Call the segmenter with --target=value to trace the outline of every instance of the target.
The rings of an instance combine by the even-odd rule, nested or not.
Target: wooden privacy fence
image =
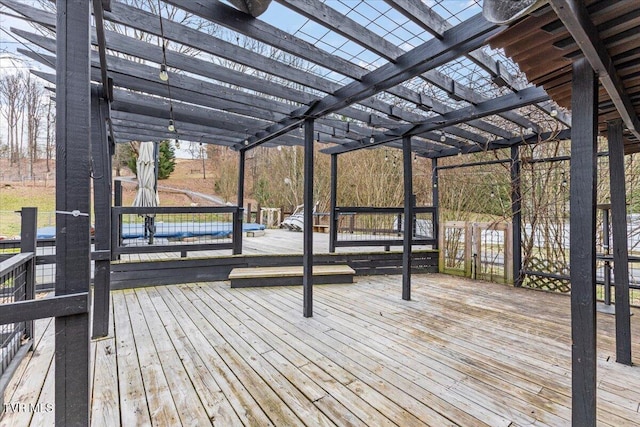
[[[449,274],[454,274],[477,279],[501,283],[512,283],[513,272],[512,231],[510,223],[488,223],[461,221],[448,221],[443,224],[439,235],[440,261],[440,271]]]

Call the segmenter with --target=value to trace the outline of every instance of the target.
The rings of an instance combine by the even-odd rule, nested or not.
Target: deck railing
[[[404,209],[400,207],[335,207],[335,230],[331,237],[335,247],[380,246],[402,246],[405,227],[404,214]],[[413,207],[413,217],[411,222],[412,238],[412,244],[437,246],[436,207],[428,207]]]
[[[186,256],[187,251],[200,251],[232,249],[234,254],[242,253],[242,221],[243,209],[235,206],[225,207],[125,207],[117,206],[112,208],[112,256],[115,260],[122,254],[141,254],[175,252],[181,252],[182,256]]]
[[[35,254],[35,284],[36,292],[49,291],[53,290],[55,283],[55,238],[46,238],[42,239],[37,239],[37,248]],[[21,240],[15,240],[0,240],[0,261],[8,259],[20,252],[21,244]]]
[[[14,303],[33,299],[35,293],[34,280],[34,253],[28,252],[17,254],[6,260],[0,262],[0,311],[4,312],[8,306]],[[18,321],[17,322],[7,323],[0,322],[0,401],[5,388],[15,369],[31,346],[33,333],[33,321]]]

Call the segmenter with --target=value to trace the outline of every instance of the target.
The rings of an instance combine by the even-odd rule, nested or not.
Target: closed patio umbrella
[[[159,206],[159,198],[156,189],[155,160],[155,144],[152,142],[140,142],[138,157],[136,165],[138,182],[138,190],[132,206],[138,207],[154,207]],[[145,238],[148,231],[149,240],[149,244],[153,244],[153,237],[155,232],[155,228],[153,219],[154,215],[145,215]]]

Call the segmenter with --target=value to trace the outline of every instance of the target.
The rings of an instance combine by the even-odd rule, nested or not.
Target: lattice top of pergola
[[[550,100],[545,91],[530,84],[517,65],[503,54],[503,44],[511,57],[527,50],[526,45],[511,52],[508,41],[518,37],[517,31],[490,23],[483,18],[479,1],[417,1],[409,0],[363,1],[277,0],[257,19],[219,1],[157,0],[126,2],[94,0],[95,29],[91,76],[96,85],[106,81],[103,92],[110,102],[112,135],[116,141],[172,139],[227,145],[243,151],[262,144],[287,145],[302,144],[301,122],[308,118],[315,119],[316,141],[332,144],[324,152],[338,153],[381,144],[396,145],[402,136],[414,136],[413,150],[424,156],[437,157],[504,147],[554,136],[569,137],[570,116]],[[0,0],[5,9],[24,17],[45,31],[33,32],[14,30],[15,35],[37,47],[19,52],[54,68],[56,48],[54,12],[13,0]],[[545,16],[549,24],[565,28],[549,4],[510,27],[514,28]],[[599,1],[592,4],[629,3],[634,7],[625,7],[637,13],[636,2]],[[55,76],[37,71],[39,76],[55,84]],[[166,68],[168,79],[159,78],[159,71]],[[493,37],[495,50],[487,44]]]

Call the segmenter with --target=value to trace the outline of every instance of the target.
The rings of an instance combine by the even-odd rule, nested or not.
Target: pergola
[[[56,70],[56,74],[34,73],[55,85],[57,112],[57,174],[56,299],[89,291],[91,256],[95,261],[94,336],[108,316],[110,260],[111,159],[113,144],[132,140],[175,139],[228,146],[237,151],[239,164],[238,207],[243,207],[245,154],[258,146],[301,145],[305,148],[305,223],[312,223],[314,143],[328,144],[322,151],[332,156],[332,204],[334,208],[338,155],[384,145],[403,149],[405,218],[412,218],[412,155],[431,158],[436,182],[438,158],[504,148],[511,149],[512,199],[514,238],[514,282],[518,285],[520,266],[519,146],[550,138],[571,139],[571,262],[573,354],[573,425],[595,425],[596,354],[595,311],[595,199],[596,140],[599,133],[608,136],[611,174],[618,362],[631,363],[623,154],[637,152],[640,135],[638,67],[640,6],[634,1],[598,1],[552,0],[507,26],[489,22],[473,8],[447,9],[447,1],[428,3],[405,0],[348,3],[313,0],[279,0],[270,7],[277,11],[257,18],[219,1],[162,0],[144,10],[111,0],[57,0],[55,13],[12,0],[0,0],[1,4],[43,29],[38,33],[15,29],[13,33],[39,48],[20,52]],[[88,371],[89,313],[56,318],[56,421],[61,425],[86,424],[88,387],[82,372]],[[312,228],[305,227],[303,315],[313,316]],[[403,300],[411,299],[411,233],[404,233]],[[91,254],[89,229],[90,177],[94,175],[97,246]],[[274,16],[300,18],[305,24],[294,32],[283,29]],[[188,14],[225,30],[204,32],[190,21],[177,22]],[[434,184],[434,206],[439,198]],[[168,6],[177,12],[167,17]]]

